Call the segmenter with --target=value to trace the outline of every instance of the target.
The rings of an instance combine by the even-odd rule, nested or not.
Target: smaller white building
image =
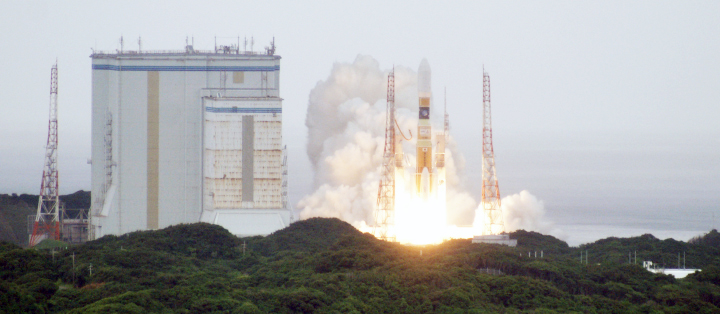
[[[697,271],[701,271],[701,269],[690,269],[680,268],[676,269],[666,268],[659,268],[651,261],[643,261],[643,267],[649,271],[654,273],[661,274],[671,275],[678,279],[684,278],[690,274],[694,273]]]

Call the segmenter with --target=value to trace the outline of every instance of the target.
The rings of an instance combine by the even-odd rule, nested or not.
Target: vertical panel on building
[[[207,210],[230,209],[276,209],[281,207],[282,152],[281,115],[282,111],[280,101],[276,99],[232,98],[221,98],[209,97],[204,99],[205,114],[204,133],[204,199],[203,204]]]
[[[159,88],[159,72],[150,70],[147,74],[147,229],[158,229],[159,211],[158,205],[159,183]]]
[[[255,134],[254,129],[254,117],[251,115],[244,115],[242,119],[242,202],[253,202],[254,198],[254,138]]]
[[[206,98],[204,137],[204,199],[204,207],[214,209],[226,209],[241,208],[242,196],[242,115],[229,108],[216,107],[222,104]]]

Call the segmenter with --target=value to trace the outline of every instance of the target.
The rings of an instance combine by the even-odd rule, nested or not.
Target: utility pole
[[[76,283],[75,276],[75,254],[73,251],[72,256],[72,263],[73,279],[73,285],[74,287]]]

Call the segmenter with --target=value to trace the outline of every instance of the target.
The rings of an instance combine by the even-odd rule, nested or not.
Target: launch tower
[[[49,114],[49,122],[48,135],[43,173],[41,187],[35,219],[33,226],[33,231],[29,243],[30,246],[34,246],[44,239],[60,239],[60,215],[59,200],[57,159],[58,137],[57,112],[58,76],[57,64],[54,64],[51,70],[50,107]]]
[[[375,236],[383,240],[394,242],[395,237],[390,230],[394,224],[395,194],[395,154],[396,145],[395,134],[395,115],[394,92],[394,70],[388,74],[387,93],[387,102],[385,136],[385,140],[383,156],[382,175],[379,185],[377,204],[378,208],[376,212],[374,232]]]
[[[482,235],[492,235],[499,234],[504,232],[504,227],[503,216],[501,206],[501,201],[495,167],[494,153],[492,139],[491,108],[490,78],[487,72],[483,71],[483,144],[482,148],[483,152],[482,159],[482,197],[481,202],[484,215],[484,224],[482,230]]]

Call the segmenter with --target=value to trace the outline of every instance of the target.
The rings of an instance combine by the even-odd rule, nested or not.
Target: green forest
[[[470,240],[451,240],[438,245],[409,246],[381,241],[337,219],[315,218],[295,223],[266,237],[237,238],[221,227],[204,223],[176,225],[161,230],[135,232],[119,236],[108,236],[80,245],[70,246],[57,242],[45,242],[30,250],[7,242],[0,242],[0,313],[541,313],[564,312],[589,313],[716,313],[720,311],[720,234],[715,230],[686,242],[657,239],[650,235],[631,238],[607,238],[575,249],[553,237],[533,232],[519,231],[510,234],[519,241],[517,248],[485,244],[472,244]],[[703,270],[684,279],[649,272],[628,260],[629,251],[637,252],[638,260],[664,261],[675,267],[678,252],[686,252],[687,266]],[[588,252],[588,263],[580,263],[580,250]]]

